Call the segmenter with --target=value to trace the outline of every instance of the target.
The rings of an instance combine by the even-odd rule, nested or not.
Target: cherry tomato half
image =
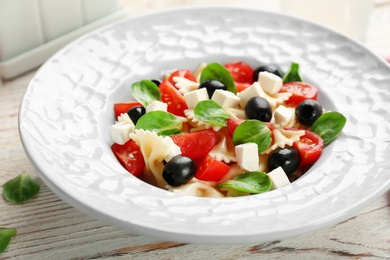
[[[313,132],[306,130],[305,131],[305,135],[301,136],[299,141],[293,143],[293,147],[299,151],[301,158],[300,166],[301,165],[302,166],[311,164],[315,162],[319,158],[324,147],[324,143],[322,138],[318,135]]]
[[[285,100],[286,105],[296,106],[303,101],[307,99],[311,99],[316,100],[317,98],[318,93],[318,89],[314,86],[310,84],[302,82],[290,82],[283,84],[283,85],[280,90],[280,92],[288,92],[292,93],[292,95],[286,102]]]
[[[173,79],[173,78],[178,76],[179,77],[183,77],[188,79],[189,80],[197,82],[196,78],[191,71],[183,69],[180,69],[173,72],[169,75],[168,80],[173,86],[176,86],[176,82]]]
[[[134,140],[131,139],[122,145],[115,143],[111,146],[111,148],[114,154],[123,167],[128,171],[135,176],[139,176],[142,172],[145,166],[145,162],[142,154],[139,147]]]
[[[197,170],[195,174],[195,178],[206,181],[218,181],[229,172],[230,168],[228,165],[210,156],[204,156],[206,157],[199,158],[194,160],[195,163],[197,167]]]
[[[234,82],[239,83],[245,83],[252,84],[253,82],[252,76],[253,72],[253,70],[250,65],[244,62],[240,61],[238,62],[231,62],[224,65],[227,70],[229,71],[232,76]]]
[[[131,102],[119,103],[114,104],[114,105],[115,119],[123,113],[125,113],[130,109],[136,106],[142,106],[142,104],[137,101],[129,101]]]
[[[161,94],[161,101],[167,104],[168,106],[167,111],[175,115],[180,116],[185,116],[184,112],[188,107],[182,94],[166,79],[161,82],[161,83],[159,87]]]
[[[204,130],[196,132],[187,133],[176,135],[171,137],[175,144],[179,146],[181,150],[183,156],[191,157],[189,158],[193,159],[203,157],[207,155],[214,147],[217,141],[216,133],[212,130]]]

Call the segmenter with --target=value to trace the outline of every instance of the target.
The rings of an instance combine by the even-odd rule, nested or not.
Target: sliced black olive
[[[296,117],[299,123],[306,126],[311,126],[314,122],[317,119],[322,115],[323,111],[322,107],[317,101],[308,99],[303,101],[296,107],[295,112]]]
[[[276,150],[271,153],[268,159],[267,166],[268,166],[268,170],[271,171],[279,167],[279,165],[283,169],[286,174],[286,175],[290,175],[296,171],[299,167],[301,158],[299,153],[295,148],[291,147],[284,147],[286,148],[281,148]]]
[[[227,87],[221,82],[217,80],[206,80],[199,85],[199,89],[202,88],[206,88],[206,89],[208,93],[209,98],[211,99],[212,95],[214,94],[215,90],[219,89],[223,90],[227,90]]]
[[[127,113],[134,124],[136,124],[139,118],[145,114],[146,112],[145,108],[141,106],[135,106],[133,107],[127,111]]]
[[[259,73],[263,71],[266,71],[274,74],[282,78],[283,76],[283,74],[281,70],[278,66],[273,64],[268,64],[270,65],[263,65],[255,69],[253,73],[252,78],[254,82],[258,81]]]
[[[174,157],[169,161],[165,164],[162,175],[164,179],[169,185],[174,186],[179,186],[184,184],[191,180],[194,176],[196,171],[196,166],[194,162],[190,157],[184,156],[179,155]]]
[[[268,101],[262,97],[256,96],[257,97],[252,97],[247,103],[245,106],[245,113],[247,118],[250,119],[254,119],[259,120],[263,122],[270,122],[272,118],[272,109]]]
[[[161,83],[159,80],[154,79],[150,80],[157,85],[158,88]]]

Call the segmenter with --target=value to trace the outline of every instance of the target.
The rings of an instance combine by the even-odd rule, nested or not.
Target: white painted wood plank
[[[24,52],[40,45],[44,42],[40,24],[40,15],[37,0],[0,0],[0,62],[10,59]]]
[[[66,34],[84,25],[84,21],[81,4],[80,0],[67,0],[63,1],[43,0],[39,0],[41,14],[41,18],[43,31],[45,42],[48,42],[58,37]]]

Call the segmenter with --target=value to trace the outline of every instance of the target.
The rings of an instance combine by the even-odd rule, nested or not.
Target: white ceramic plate
[[[61,50],[42,66],[28,87],[20,107],[20,133],[25,149],[45,183],[64,200],[90,215],[123,229],[168,240],[204,243],[257,243],[295,236],[333,225],[346,219],[387,191],[390,186],[389,156],[390,152],[390,69],[387,64],[359,43],[326,28],[293,17],[272,13],[244,9],[209,7],[175,10],[152,14],[119,22],[88,34]],[[300,64],[303,77],[320,87],[320,101],[326,109],[339,111],[347,117],[348,122],[339,138],[325,149],[321,158],[305,175],[291,185],[264,194],[239,198],[213,199],[177,195],[151,186],[128,174],[111,153],[109,127],[114,122],[113,103],[130,100],[130,84],[135,81],[160,77],[161,72],[178,68],[194,69],[202,62],[223,62],[243,60],[254,66],[260,63],[277,63],[285,70],[292,61]]]

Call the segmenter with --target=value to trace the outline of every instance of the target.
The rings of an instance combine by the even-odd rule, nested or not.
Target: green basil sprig
[[[156,84],[149,80],[142,80],[132,84],[131,88],[131,92],[134,98],[144,106],[146,107],[148,105],[152,102],[155,101],[160,101],[161,99],[161,93]]]
[[[15,234],[16,236],[17,230],[12,228],[8,228],[0,227],[0,253],[4,252],[10,242],[11,239]]]
[[[226,120],[232,116],[224,110],[219,104],[212,100],[205,100],[199,102],[194,109],[194,114],[197,119],[208,124],[215,126],[220,126],[222,127],[227,125]]]
[[[40,190],[40,186],[39,182],[33,179],[26,173],[23,173],[12,179],[6,182],[3,186],[3,196],[6,200],[12,204],[22,204],[33,198],[34,196],[38,194]]]
[[[134,129],[139,129],[148,130],[156,133],[161,136],[165,136],[177,134],[181,133],[182,124],[184,120],[172,114],[164,111],[160,111],[156,110],[157,111],[151,111],[142,116],[138,121]]]
[[[338,112],[328,112],[323,114],[315,121],[311,127],[311,131],[312,131],[319,135],[323,140],[325,145],[327,145],[335,139],[336,139],[339,134],[340,134],[346,123],[346,119],[345,116]]]
[[[249,172],[236,176],[233,180],[229,180],[221,183],[216,186],[216,188],[231,188],[239,191],[253,194],[257,194],[269,191],[271,188],[271,181],[269,177],[266,173],[254,171],[255,172]]]
[[[302,76],[300,75],[299,64],[297,63],[291,63],[289,69],[283,78],[283,83],[292,82],[302,82],[303,80]]]
[[[200,78],[200,83],[201,83],[207,80],[217,80],[221,82],[226,86],[228,91],[233,92],[235,95],[237,92],[236,87],[233,79],[231,75],[227,69],[222,65],[218,63],[210,63],[202,70]]]
[[[271,133],[267,125],[259,120],[247,120],[240,124],[235,130],[233,136],[233,144],[237,145],[245,143],[256,143],[258,147],[258,152],[259,154],[266,150],[272,142]]]

